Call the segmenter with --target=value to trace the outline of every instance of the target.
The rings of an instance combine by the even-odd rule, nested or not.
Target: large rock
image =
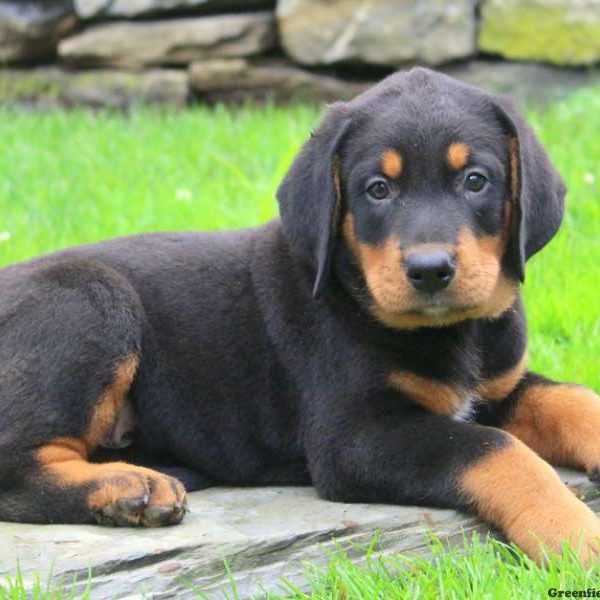
[[[249,98],[253,100],[273,100],[277,102],[296,101],[317,101],[332,102],[338,100],[348,100],[368,88],[372,83],[362,83],[345,80],[304,70],[282,61],[272,60],[265,60],[254,62],[243,59],[216,59],[192,64],[189,69],[191,87],[201,99],[210,103],[219,102],[240,102]]]
[[[22,105],[39,108],[86,106],[97,108],[112,108],[125,109],[137,104],[157,104],[181,107],[186,105],[188,98],[188,80],[185,71],[166,69],[152,69],[138,73],[109,70],[72,72],[66,72],[52,67],[27,70],[0,70],[0,106]]]
[[[600,85],[600,68],[574,68],[566,69],[555,66],[530,62],[514,62],[478,59],[463,63],[453,64],[442,69],[446,74],[489,91],[508,95],[524,106],[541,106],[562,100],[572,92],[581,88]]]
[[[344,2],[325,0],[278,0],[277,15],[282,44],[289,55],[300,63],[310,65],[348,62],[384,65],[397,65],[409,61],[417,61],[435,65],[475,53],[475,10],[473,0],[454,0],[447,2],[436,0],[348,0]]]
[[[332,503],[318,499],[311,488],[260,488],[236,489],[214,488],[189,495],[191,512],[180,526],[155,530],[102,528],[93,526],[33,525],[0,523],[0,576],[14,575],[18,561],[27,586],[31,587],[36,575],[44,582],[50,571],[67,584],[75,582],[80,592],[85,586],[91,569],[91,598],[199,598],[193,587],[212,598],[232,597],[231,580],[236,583],[238,598],[247,598],[251,595],[278,590],[282,576],[300,586],[304,585],[305,560],[320,565],[328,560],[327,552],[335,549],[336,543],[346,549],[351,557],[359,559],[365,554],[357,544],[368,544],[376,533],[381,533],[374,553],[400,552],[414,554],[427,552],[429,531],[446,541],[462,543],[464,533],[488,530],[475,518],[450,510],[398,506]],[[597,489],[583,474],[564,474],[563,478],[597,512],[600,508]],[[230,577],[224,566],[226,559],[232,573]]]
[[[65,64],[88,67],[108,66],[122,68],[139,68],[155,65],[178,65],[208,58],[250,56],[272,49],[276,43],[276,30],[273,16],[268,12],[142,22],[114,22],[96,26],[61,42],[59,46],[59,56]]]
[[[74,0],[76,12],[80,18],[84,19],[106,17],[124,17],[128,18],[168,12],[175,12],[180,13],[189,11],[200,12],[217,12],[242,11],[274,7],[274,0]]]
[[[600,61],[600,0],[484,0],[481,10],[481,20],[479,40],[479,48],[486,52],[498,54],[508,58],[541,61],[564,65],[584,65]]]
[[[35,1],[23,0],[0,0],[0,63],[23,63],[49,60],[55,55],[58,42],[61,38],[69,34],[76,27],[76,18],[74,13],[72,0],[39,0]]]

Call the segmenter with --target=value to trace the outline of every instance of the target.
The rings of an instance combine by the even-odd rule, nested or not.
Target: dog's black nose
[[[449,285],[455,274],[454,258],[446,252],[441,250],[430,250],[425,252],[415,252],[409,255],[405,260],[404,268],[408,278],[414,288],[420,291],[433,293],[445,288]]]

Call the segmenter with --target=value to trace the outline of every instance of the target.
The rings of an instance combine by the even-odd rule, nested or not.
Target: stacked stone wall
[[[323,0],[0,0],[0,104],[22,103],[34,106],[79,105],[122,107],[141,102],[183,106],[193,102],[237,102],[244,99],[285,101],[314,99],[327,101],[349,98],[389,72],[415,64],[430,66],[494,90],[549,99],[574,86],[600,79],[600,0]]]

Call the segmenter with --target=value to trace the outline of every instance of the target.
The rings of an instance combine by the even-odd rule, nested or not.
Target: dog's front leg
[[[543,557],[541,545],[558,552],[562,542],[581,543],[580,552],[582,559],[588,560],[597,554],[600,523],[592,511],[569,491],[549,464],[513,435],[495,428],[455,421],[449,418],[414,410],[398,412],[375,399],[366,410],[346,408],[345,414],[328,414],[326,424],[314,421],[307,439],[309,467],[314,484],[323,497],[336,501],[414,504],[471,509],[501,530],[528,554],[537,559]]]
[[[496,411],[503,414],[497,424],[521,440],[546,460],[558,466],[565,466],[586,471],[591,477],[599,479],[600,469],[600,397],[590,389],[579,385],[553,382],[529,371],[521,380],[511,393],[501,401],[497,408],[493,402],[487,408],[488,412]]]

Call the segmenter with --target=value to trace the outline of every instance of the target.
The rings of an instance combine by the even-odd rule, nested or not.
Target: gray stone
[[[479,44],[481,50],[513,59],[542,61],[563,65],[584,65],[600,62],[600,0],[484,0],[481,9]]]
[[[336,544],[346,549],[351,557],[359,560],[364,552],[355,545],[368,544],[376,533],[380,534],[375,553],[399,552],[413,554],[427,552],[429,531],[450,543],[462,542],[463,533],[489,531],[477,519],[451,510],[441,510],[419,507],[333,503],[318,499],[312,488],[256,488],[238,489],[215,488],[190,494],[190,513],[180,526],[155,530],[133,529],[110,529],[91,526],[0,524],[0,576],[14,574],[17,560],[29,587],[36,573],[44,577],[51,571],[68,586],[75,581],[80,591],[85,585],[90,567],[92,575],[92,598],[161,598],[165,597],[194,598],[192,586],[213,597],[222,597],[223,592],[230,590],[230,580],[222,562],[226,558],[241,599],[264,590],[278,590],[282,576],[302,587],[305,560],[319,565],[327,561],[327,552],[335,549]],[[563,480],[596,511],[600,510],[599,490],[581,474],[562,472]]]
[[[475,60],[462,64],[457,64],[441,69],[447,74],[471,84],[488,90],[492,92],[505,94],[510,96],[523,106],[539,106],[562,100],[570,93],[580,88],[600,84],[600,68],[568,69],[534,63],[494,61],[490,60]]]
[[[25,63],[51,59],[55,54],[57,45],[59,40],[72,32],[76,25],[77,21],[74,13],[72,0],[23,0],[19,1],[0,0],[0,63]]]
[[[147,66],[188,64],[194,61],[217,57],[234,57],[255,55],[273,48],[276,44],[276,29],[272,12],[257,12],[244,14],[139,22],[115,22],[98,25],[62,41],[59,46],[59,54],[62,61],[69,65],[88,67],[108,66],[122,68],[142,68]]]
[[[106,17],[115,18],[128,18],[170,12],[181,13],[191,11],[195,13],[206,12],[216,12],[245,11],[258,9],[271,8],[275,4],[274,0],[74,0],[76,12],[80,18],[85,19]]]
[[[600,62],[600,0],[484,0],[481,9],[481,23],[479,35],[479,47],[484,51],[515,59],[542,61],[562,65],[584,65]]]
[[[189,69],[191,86],[201,99],[210,103],[219,102],[239,102],[249,98],[253,100],[263,100],[268,99],[280,102],[295,100],[302,101],[317,101],[332,102],[338,100],[349,100],[369,87],[372,82],[364,83],[349,81],[304,70],[282,61],[266,61],[254,62],[243,59],[215,59],[192,64]]]
[[[36,108],[86,106],[101,108],[106,107],[124,109],[137,104],[159,104],[181,107],[186,105],[188,97],[188,81],[185,71],[165,69],[152,69],[139,73],[106,70],[96,71],[67,72],[54,68],[38,68],[29,70],[0,70],[0,105],[24,105]]]
[[[299,63],[311,65],[347,62],[395,66],[408,61],[419,61],[433,65],[468,56],[475,52],[475,10],[473,0],[454,0],[447,2],[436,0],[349,0],[344,2],[323,0],[278,0],[277,15],[282,45],[290,56]]]

